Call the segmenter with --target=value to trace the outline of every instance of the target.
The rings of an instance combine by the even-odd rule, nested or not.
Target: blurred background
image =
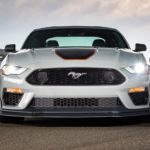
[[[148,61],[150,55],[150,0],[108,0],[107,1],[101,0],[0,0],[0,48],[4,48],[5,44],[13,44],[13,43],[17,44],[17,49],[20,49],[25,39],[32,30],[36,28],[52,26],[71,25],[78,25],[103,26],[116,28],[120,30],[126,38],[133,49],[135,48],[135,43],[142,43],[146,44],[148,48],[147,52],[144,53]]]

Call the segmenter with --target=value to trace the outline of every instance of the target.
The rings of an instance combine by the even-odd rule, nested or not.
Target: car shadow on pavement
[[[38,119],[25,119],[24,123],[23,124],[27,126],[31,126],[48,127],[103,127],[120,126],[125,126],[138,125],[136,126],[143,124],[143,126],[149,126],[150,124],[150,116],[146,116],[148,117],[139,117],[121,118],[94,118],[82,119],[84,118],[76,119],[68,118],[66,119],[42,119],[44,118]]]

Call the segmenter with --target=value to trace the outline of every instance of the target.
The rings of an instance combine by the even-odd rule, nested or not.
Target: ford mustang
[[[143,44],[136,44],[135,50],[132,50],[124,37],[118,30],[110,28],[93,26],[62,26],[57,27],[52,27],[36,29],[27,37],[20,51],[16,51],[14,44],[6,45],[5,51],[9,53],[1,63],[1,68],[2,72],[1,76],[1,80],[0,97],[1,95],[0,112],[1,120],[5,119],[9,120],[10,119],[21,120],[25,117],[72,118],[120,117],[138,116],[149,115],[150,113],[149,98],[149,70],[145,59],[141,51],[146,51],[146,46]]]

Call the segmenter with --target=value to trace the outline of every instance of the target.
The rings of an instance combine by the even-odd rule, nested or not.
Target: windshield
[[[105,43],[105,40],[98,37],[86,37],[82,36],[78,37],[79,36],[75,37],[71,36],[72,37],[58,37],[50,38],[46,40],[46,45],[52,41],[57,41],[60,48],[61,47],[66,47],[70,46],[70,47],[74,46],[72,47],[77,46],[86,46],[91,47],[94,41],[97,39],[103,40]]]
[[[99,47],[116,48],[129,48],[128,45],[125,40],[119,32],[111,30],[101,29],[46,29],[44,30],[39,30],[32,32],[25,42],[23,46],[23,49],[35,48],[39,48],[58,47]]]

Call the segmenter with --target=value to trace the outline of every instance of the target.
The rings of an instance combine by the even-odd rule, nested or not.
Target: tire
[[[16,123],[20,124],[24,122],[24,117],[11,117],[7,116],[3,117],[5,116],[0,116],[0,122],[3,123]]]

